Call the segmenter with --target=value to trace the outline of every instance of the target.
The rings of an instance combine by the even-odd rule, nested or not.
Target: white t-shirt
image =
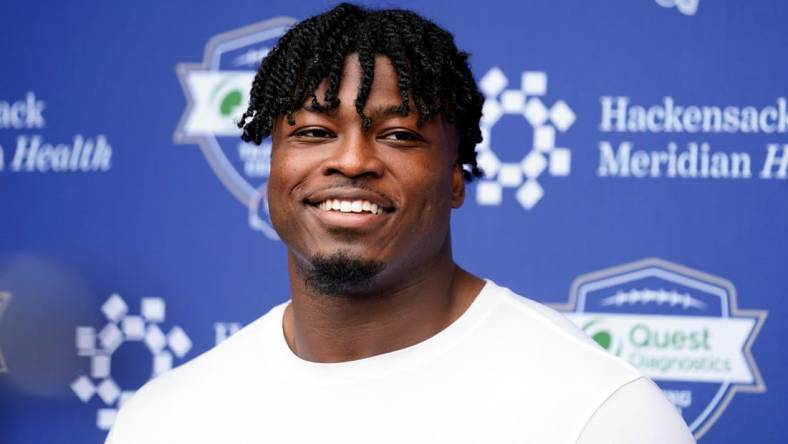
[[[656,386],[631,366],[597,346],[560,314],[488,281],[466,312],[447,328],[421,343],[396,351],[359,360],[340,363],[317,363],[301,360],[288,348],[281,325],[286,304],[279,305],[210,351],[146,384],[121,410],[106,443],[110,444],[289,443],[392,443],[685,444],[695,443],[681,417]]]

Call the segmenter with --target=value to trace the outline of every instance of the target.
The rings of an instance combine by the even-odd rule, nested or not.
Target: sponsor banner
[[[506,2],[487,9],[469,1],[451,9],[423,2],[414,9],[448,28],[469,59],[484,98],[478,161],[487,176],[468,185],[465,206],[452,214],[452,251],[465,268],[542,301],[574,283],[561,311],[603,347],[655,380],[703,444],[780,441],[785,358],[780,347],[788,331],[783,323],[771,321],[761,335],[767,315],[784,318],[788,165],[788,94],[782,82],[788,70],[783,57],[788,3],[773,0],[766,9],[746,2],[660,0],[614,3],[574,1],[572,9],[545,2]],[[326,9],[324,3],[271,1],[262,7],[239,6],[255,17],[218,13],[204,5],[156,4],[156,20],[141,20],[137,5],[113,4],[112,8],[77,8],[62,2],[36,12],[21,4],[0,14],[9,35],[24,36],[30,44],[2,46],[0,53],[14,65],[4,71],[0,103],[0,326],[0,441],[22,444],[56,441],[67,435],[72,442],[102,442],[118,408],[145,382],[222,342],[289,295],[284,248],[272,228],[265,198],[272,150],[270,139],[259,145],[242,142],[238,126],[259,63],[294,22]],[[26,274],[4,265],[21,253],[50,259],[68,269],[66,274],[35,263]],[[610,258],[652,256],[689,258],[699,270],[715,270],[724,278],[655,258],[610,268]],[[133,298],[137,291],[169,295],[165,298]],[[116,33],[118,25],[146,32]],[[223,200],[234,214],[219,214]],[[90,27],[67,26],[89,19]],[[119,288],[123,297],[106,298]]]
[[[715,423],[737,392],[764,392],[766,387],[751,352],[752,345],[768,313],[760,310],[742,310],[738,308],[735,287],[727,280],[660,259],[647,259],[641,261],[580,276],[573,283],[568,304],[557,307],[572,321],[592,337],[602,347],[626,360],[657,383],[680,412],[698,439]]]
[[[663,316],[608,314],[601,316],[597,314],[570,314],[570,319],[611,351],[630,362],[643,373],[653,379],[682,381],[689,380],[720,383],[731,382],[749,384],[754,383],[754,377],[743,353],[743,347],[755,324],[755,319],[722,319],[699,316]]]
[[[788,179],[788,144],[778,143],[788,131],[788,108],[785,97],[777,97],[772,103],[748,105],[726,105],[682,103],[670,96],[665,96],[660,104],[640,104],[625,96],[604,96],[600,98],[601,114],[599,129],[606,136],[598,142],[599,158],[597,177],[649,179],[663,178],[670,179]],[[763,150],[717,148],[704,137],[738,135],[737,144],[747,136],[762,135],[777,137],[766,143]],[[648,135],[665,134],[673,138],[662,148],[647,146],[643,147],[635,141]]]
[[[84,173],[109,171],[112,165],[113,150],[105,134],[99,134],[94,137],[77,134],[67,140],[51,140],[40,133],[45,129],[47,122],[44,113],[48,105],[33,91],[28,91],[23,98],[6,100],[0,96],[0,173],[4,171],[15,173]],[[15,137],[8,139],[4,137],[4,131],[14,131]]]

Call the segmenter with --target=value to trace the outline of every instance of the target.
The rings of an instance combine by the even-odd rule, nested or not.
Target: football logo
[[[212,169],[221,182],[236,199],[247,208],[249,225],[273,240],[279,239],[271,225],[266,202],[266,187],[270,166],[271,144],[266,140],[260,146],[243,142],[240,138],[241,132],[236,126],[249,100],[249,92],[257,69],[263,57],[271,50],[278,39],[296,21],[290,18],[279,17],[217,35],[210,39],[205,48],[203,61],[199,63],[178,64],[177,74],[187,100],[187,107],[175,132],[174,139],[176,143],[198,145]]]
[[[641,261],[580,276],[573,283],[568,304],[556,307],[604,348],[626,360],[657,383],[681,413],[697,440],[715,423],[737,392],[764,392],[766,387],[750,350],[767,316],[766,311],[738,309],[735,286],[727,280],[659,259],[647,259]]]

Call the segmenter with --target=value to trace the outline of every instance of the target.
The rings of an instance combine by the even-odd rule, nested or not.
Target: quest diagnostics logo
[[[737,392],[763,393],[766,388],[751,351],[752,346],[768,314],[761,310],[743,310],[738,308],[736,290],[730,281],[659,259],[647,259],[629,264],[579,276],[572,285],[569,303],[557,308],[607,350],[624,359],[655,381],[679,411],[698,440],[720,417]]]
[[[249,100],[249,93],[255,74],[262,59],[296,20],[290,18],[279,17],[216,35],[209,40],[205,47],[203,61],[199,63],[186,63],[177,65],[177,74],[187,100],[187,106],[175,132],[174,139],[177,144],[198,144],[210,166],[221,182],[236,199],[247,208],[249,225],[273,240],[279,239],[271,225],[266,203],[266,188],[270,167],[271,145],[267,139],[260,146],[243,142],[240,138],[241,132],[236,126]]]
[[[537,179],[544,175],[564,177],[570,174],[571,153],[568,148],[556,147],[556,134],[567,131],[575,122],[576,116],[570,107],[561,99],[548,106],[544,101],[547,90],[547,74],[540,71],[524,71],[520,77],[520,84],[511,87],[509,80],[500,68],[494,66],[479,80],[479,86],[485,97],[481,127],[483,140],[476,148],[479,164],[486,176],[479,181],[476,190],[476,202],[481,205],[501,205],[504,199],[504,189],[513,189],[515,197],[523,209],[530,210],[543,198],[544,190]]]
[[[119,295],[114,294],[102,305],[101,310],[108,323],[96,333],[95,327],[81,326],[76,328],[76,347],[78,356],[90,357],[90,374],[79,376],[71,385],[71,389],[83,403],[87,403],[97,395],[100,401],[96,421],[97,428],[108,431],[114,423],[118,409],[129,400],[142,383],[158,376],[172,368],[174,358],[183,359],[192,347],[192,342],[181,327],[175,325],[165,335],[160,325],[165,319],[165,301],[160,298],[142,298],[141,303],[141,315],[130,315],[128,305]],[[134,351],[135,343],[141,344],[138,349],[142,350],[146,360],[150,358],[150,367],[143,366],[140,368],[150,368],[150,373],[144,370],[141,378],[135,378],[139,382],[128,387],[121,378],[128,380],[127,370],[138,369],[134,366],[125,365],[113,369],[112,362],[113,357]],[[123,358],[140,356],[125,354]]]

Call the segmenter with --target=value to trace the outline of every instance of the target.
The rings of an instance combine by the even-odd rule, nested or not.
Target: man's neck
[[[431,337],[455,321],[470,305],[483,286],[483,281],[459,268],[453,261],[449,249],[416,272],[402,278],[399,284],[363,296],[350,296],[317,294],[307,286],[304,279],[295,269],[294,258],[290,259],[290,281],[293,301],[285,310],[283,330],[291,350],[302,359],[317,362],[341,362],[360,359],[401,349],[415,344]]]

